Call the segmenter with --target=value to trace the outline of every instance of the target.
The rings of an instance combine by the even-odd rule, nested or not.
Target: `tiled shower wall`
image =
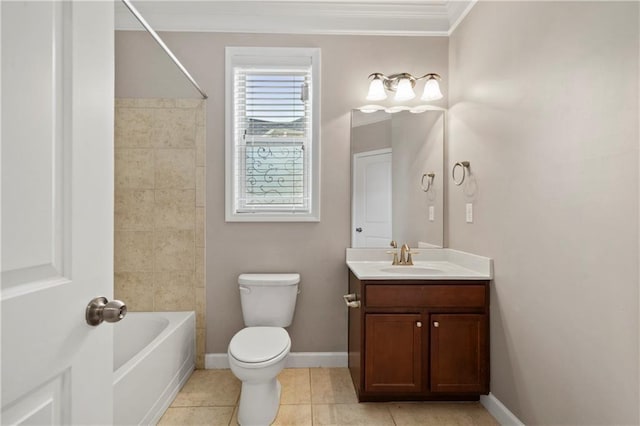
[[[125,301],[130,311],[196,311],[197,356],[196,368],[204,368],[205,334],[205,273],[204,266],[205,244],[205,101],[186,99],[115,99],[115,298]]]

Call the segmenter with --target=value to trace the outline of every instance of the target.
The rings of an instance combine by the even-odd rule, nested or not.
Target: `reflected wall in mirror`
[[[380,111],[368,114],[353,109],[351,135],[352,181],[352,247],[388,247],[391,240],[396,240],[399,245],[406,243],[411,247],[443,247],[443,194],[444,172],[444,110],[430,110],[417,114],[406,111],[391,113]],[[434,176],[429,189],[425,191],[429,184],[431,172]]]

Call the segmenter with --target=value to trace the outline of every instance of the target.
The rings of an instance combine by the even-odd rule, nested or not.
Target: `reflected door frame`
[[[353,155],[352,220],[352,237],[351,242],[353,248],[379,247],[388,245],[392,238],[392,148],[381,149],[357,153]],[[367,209],[372,203],[376,205],[376,211],[372,214]],[[377,174],[372,178],[368,173]],[[360,233],[356,229],[361,229]]]

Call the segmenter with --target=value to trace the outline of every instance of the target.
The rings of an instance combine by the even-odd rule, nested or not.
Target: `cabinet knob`
[[[417,323],[416,321],[416,326],[419,328],[423,327],[422,326],[422,322],[418,321]]]
[[[433,324],[434,327],[437,328],[439,327],[439,322],[435,321]]]

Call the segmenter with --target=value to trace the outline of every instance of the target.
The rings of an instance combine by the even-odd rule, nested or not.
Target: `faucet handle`
[[[398,254],[396,250],[393,251],[388,251],[385,253],[389,254],[393,254],[392,266],[393,265],[399,265]]]
[[[397,242],[394,240],[393,240],[390,242],[390,246],[397,249],[398,245],[397,247]]]

